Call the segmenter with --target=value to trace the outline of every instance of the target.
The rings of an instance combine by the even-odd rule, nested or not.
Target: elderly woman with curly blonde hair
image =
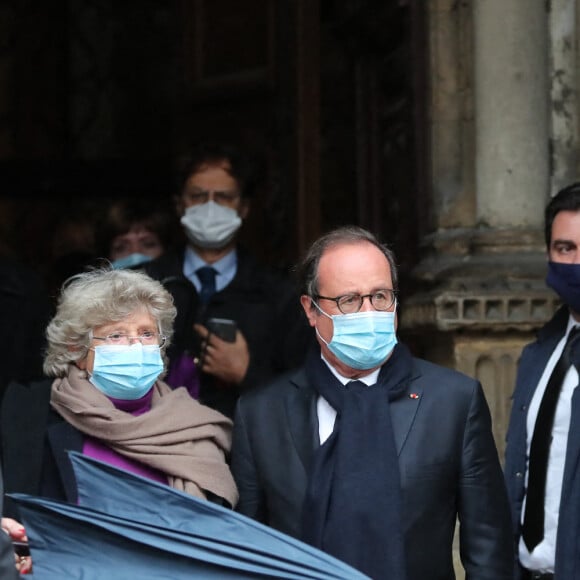
[[[26,385],[12,385],[6,394],[1,417],[2,451],[6,491],[29,493],[76,502],[77,495],[67,450],[74,450],[194,495],[231,507],[237,503],[237,490],[226,461],[231,442],[231,423],[228,418],[192,399],[184,388],[172,389],[161,380],[165,370],[164,351],[170,341],[176,312],[170,295],[161,284],[140,272],[128,270],[96,270],[75,276],[63,286],[55,315],[47,329],[48,346],[44,362],[45,373],[55,379]]]

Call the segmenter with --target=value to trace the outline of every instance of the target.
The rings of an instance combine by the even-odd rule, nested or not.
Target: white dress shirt
[[[530,553],[525,544],[524,539],[520,537],[519,548],[519,558],[522,566],[530,570],[553,573],[555,566],[555,552],[560,502],[571,413],[571,399],[579,380],[578,372],[572,365],[565,377],[559,398],[557,403],[552,431],[552,440],[548,462],[546,483],[544,533],[544,538]],[[560,340],[547,363],[531,401],[527,416],[527,463],[529,458],[531,442],[540,404],[552,371],[561,355],[569,332],[578,323],[570,316],[564,337]],[[522,508],[522,524],[525,510],[525,497]],[[528,476],[528,467],[526,463],[526,487]]]

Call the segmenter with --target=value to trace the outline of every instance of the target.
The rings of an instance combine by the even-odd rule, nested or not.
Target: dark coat
[[[41,279],[33,270],[7,257],[0,257],[0,319],[7,337],[0,352],[0,399],[7,384],[12,380],[27,381],[42,377],[42,361],[45,342],[45,330],[51,314],[51,305]]]
[[[170,360],[187,350],[193,357],[199,353],[199,342],[193,330],[194,322],[204,322],[211,317],[233,319],[247,341],[250,354],[249,368],[241,384],[236,387],[220,385],[212,376],[202,374],[200,401],[232,417],[239,393],[262,383],[280,373],[300,365],[311,343],[312,335],[299,302],[298,294],[290,280],[279,273],[260,264],[243,249],[238,249],[238,265],[235,277],[227,287],[214,294],[208,306],[202,312],[198,294],[194,286],[183,274],[184,251],[169,253],[143,266],[147,273],[154,278],[161,281],[174,297],[177,313],[173,343],[168,352]]]
[[[52,378],[39,381],[23,384],[13,382],[8,387],[2,405],[0,420],[0,441],[6,491],[32,494],[75,503],[77,498],[76,482],[70,461],[66,452],[70,450],[82,452],[84,435],[62,419],[60,415],[50,408],[50,397]],[[17,511],[10,500],[6,504],[7,512],[13,517],[17,517]],[[20,411],[26,409],[25,414]]]
[[[390,405],[401,476],[405,543],[409,580],[448,580],[453,578],[452,543],[457,515],[461,521],[460,534],[462,559],[469,580],[506,580],[512,578],[513,557],[508,500],[491,428],[491,419],[480,383],[461,374],[414,358],[413,377],[405,394]],[[317,394],[301,369],[277,379],[265,388],[244,395],[239,399],[234,426],[232,469],[240,492],[239,511],[292,536],[299,537],[302,506],[314,451],[319,444],[316,408]]]
[[[519,363],[515,390],[513,396],[511,415],[507,435],[505,474],[512,511],[513,529],[513,538],[517,550],[521,533],[521,516],[522,504],[525,494],[525,484],[527,441],[527,414],[532,398],[549,359],[558,343],[565,334],[569,317],[568,307],[563,307],[555,315],[539,332],[537,340],[524,348]],[[577,473],[580,456],[580,390],[576,389],[572,398],[572,411],[562,488],[556,546],[555,577],[569,580],[573,580],[580,577],[580,551],[575,543],[580,531],[580,481]],[[575,366],[580,369],[580,360],[574,360]],[[576,359],[580,359],[580,353],[575,353]]]
[[[14,550],[8,535],[3,532],[0,532],[0,578],[7,580],[15,580],[20,577],[15,568]],[[2,472],[0,469],[0,514],[3,514],[3,500],[4,494]]]

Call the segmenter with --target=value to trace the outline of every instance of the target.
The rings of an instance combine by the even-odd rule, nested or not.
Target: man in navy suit
[[[301,314],[294,285],[283,272],[263,264],[239,243],[239,234],[249,213],[257,179],[253,161],[245,152],[225,144],[202,143],[182,159],[178,173],[178,191],[175,201],[188,242],[185,246],[166,253],[157,259],[144,265],[145,271],[153,278],[161,281],[173,295],[177,311],[174,337],[167,353],[170,361],[167,383],[175,387],[186,386],[191,394],[207,405],[231,417],[239,394],[264,382],[277,374],[301,364],[308,346],[309,330]],[[222,335],[214,328],[210,333],[210,321],[213,317],[233,322],[233,338]],[[281,324],[286,331],[274,344],[273,337]]]
[[[549,322],[539,331],[537,340],[525,348],[520,359],[507,440],[505,473],[511,504],[517,554],[516,575],[518,579],[575,580],[580,578],[580,550],[578,543],[580,531],[580,416],[577,367],[580,362],[580,348],[576,348],[573,328],[580,323],[580,182],[562,189],[548,204],[545,214],[545,236],[549,260],[547,282],[562,299],[563,305]],[[565,351],[569,360],[556,379]],[[537,450],[543,446],[543,460],[539,462]],[[551,412],[546,412],[547,404],[551,397]]]
[[[397,273],[393,254],[366,230],[351,226],[332,231],[314,242],[303,261],[301,303],[318,342],[300,369],[287,373],[260,389],[243,394],[237,405],[231,467],[240,490],[239,511],[328,552],[374,578],[394,580],[453,580],[452,542],[457,518],[460,522],[461,559],[469,580],[508,580],[514,575],[508,499],[492,434],[490,416],[480,383],[461,374],[415,358],[397,339]]]

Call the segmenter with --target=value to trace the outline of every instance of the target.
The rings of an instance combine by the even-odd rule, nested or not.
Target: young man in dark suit
[[[578,389],[580,346],[575,329],[580,323],[580,182],[562,189],[548,204],[545,214],[545,234],[548,256],[547,284],[556,291],[564,304],[539,332],[537,340],[525,348],[520,359],[507,438],[505,471],[514,522],[514,536],[518,558],[516,576],[518,580],[550,579],[574,580],[580,578],[580,553],[577,540],[580,528],[580,404]]]
[[[302,306],[318,341],[301,369],[282,376],[263,388],[240,397],[234,424],[232,468],[240,492],[239,511],[338,557],[373,578],[396,580],[449,580],[454,578],[452,546],[455,524],[459,517],[462,563],[470,580],[511,580],[513,559],[508,499],[492,434],[490,416],[480,383],[461,374],[412,357],[408,349],[397,341],[397,273],[393,254],[366,231],[357,227],[344,227],[325,235],[313,244],[302,264]]]

